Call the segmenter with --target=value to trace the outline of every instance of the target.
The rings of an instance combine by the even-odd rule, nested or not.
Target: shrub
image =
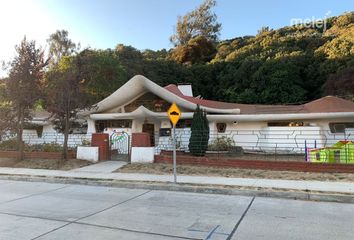
[[[191,154],[197,156],[204,156],[206,151],[208,147],[209,135],[209,124],[207,119],[206,114],[203,110],[200,109],[199,105],[197,105],[197,108],[195,112],[194,112],[191,129],[191,135],[189,141],[189,149]]]
[[[91,141],[86,139],[83,139],[81,145],[84,146],[91,146]]]
[[[235,141],[231,138],[225,137],[227,136],[221,136],[223,137],[218,137],[211,142],[208,147],[208,150],[213,151],[227,151],[231,150],[234,145],[235,147]]]
[[[27,152],[59,152],[63,150],[63,149],[62,145],[52,142],[54,143],[35,144],[31,145],[27,144],[24,144],[24,150]],[[7,140],[0,142],[0,150],[7,151],[17,151],[18,149],[17,139],[11,139]]]
[[[0,150],[9,151],[14,151],[18,150],[18,148],[17,139],[13,138],[14,139],[3,140],[5,141],[0,142]]]
[[[36,144],[30,145],[26,145],[25,147],[25,151],[28,152],[58,152],[62,151],[63,147],[59,144],[53,142],[53,143]]]

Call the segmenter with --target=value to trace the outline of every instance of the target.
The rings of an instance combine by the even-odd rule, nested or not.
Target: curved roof
[[[185,96],[181,93],[176,85],[170,84],[164,88],[175,94],[191,102],[198,104],[202,106],[223,109],[230,109],[235,108],[240,109],[240,114],[280,114],[313,113],[325,113],[348,112],[354,112],[354,102],[350,101],[340,98],[332,96],[327,96],[302,105],[273,105],[251,104],[247,104],[229,103],[202,99],[193,97]]]
[[[215,121],[239,122],[248,121],[259,121],[288,120],[320,119],[341,118],[345,118],[350,117],[354,118],[354,113],[348,113],[338,112],[336,113],[306,113],[284,114],[246,114],[242,115],[238,114],[213,114],[207,115],[207,119]],[[90,118],[94,120],[102,120],[123,119],[127,119],[144,118],[151,117],[163,119],[167,119],[168,117],[166,113],[157,113],[152,111],[148,109],[143,106],[141,106],[132,112],[126,113],[105,113],[91,114]],[[183,112],[181,118],[182,119],[188,119],[193,117],[193,112]]]
[[[109,96],[98,103],[95,110],[91,112],[99,113],[111,109],[115,107],[121,106],[129,102],[136,97],[146,92],[150,92],[163,99],[171,103],[175,102],[180,107],[194,111],[196,108],[198,103],[185,98],[180,95],[175,94],[168,90],[158,85],[145,77],[140,75],[136,75],[121,87]],[[220,109],[216,107],[210,106],[201,105],[201,108],[210,113],[236,114],[241,113],[239,109],[233,107]]]

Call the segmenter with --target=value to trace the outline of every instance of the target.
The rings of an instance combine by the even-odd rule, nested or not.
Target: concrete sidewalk
[[[285,190],[294,190],[307,192],[312,191],[326,193],[330,193],[349,194],[354,196],[354,182],[334,182],[312,181],[290,180],[261,179],[243,178],[212,177],[208,176],[191,176],[181,175],[177,177],[178,184],[189,184],[205,186],[225,186],[240,187],[261,188]],[[119,181],[159,183],[173,183],[173,175],[167,175],[138,174],[130,173],[112,173],[93,171],[71,171],[51,170],[37,169],[15,168],[0,168],[0,175],[4,176],[33,177],[45,177],[53,179],[57,178],[64,179],[68,179],[106,181]]]
[[[87,166],[83,167],[70,170],[70,171],[77,172],[81,172],[100,173],[110,173],[122,167],[127,164],[127,162],[121,161],[103,161]]]

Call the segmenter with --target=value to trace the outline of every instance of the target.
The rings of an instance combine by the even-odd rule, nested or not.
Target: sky
[[[10,61],[15,53],[15,45],[20,43],[25,35],[29,40],[34,40],[45,49],[48,49],[46,41],[51,33],[63,29],[68,30],[70,38],[75,42],[80,42],[82,47],[87,47],[103,49],[113,48],[120,43],[132,46],[140,50],[149,49],[155,50],[174,47],[169,40],[174,31],[174,27],[177,21],[177,16],[185,14],[194,9],[204,1],[202,0],[0,0],[0,61]],[[354,11],[354,0],[298,0],[294,1],[280,0],[217,0],[217,5],[214,10],[218,17],[218,21],[222,24],[220,39],[227,39],[247,35],[255,35],[263,25],[275,29],[291,24],[292,19],[321,19],[341,14],[350,11]],[[6,72],[0,70],[0,76],[4,76]]]

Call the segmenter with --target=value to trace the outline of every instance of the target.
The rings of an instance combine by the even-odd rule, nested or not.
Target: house
[[[208,100],[193,96],[192,87],[187,84],[178,86],[171,84],[165,87],[160,86],[143,76],[137,75],[109,96],[101,101],[90,111],[80,112],[79,117],[86,120],[87,124],[86,134],[72,134],[89,138],[91,133],[102,132],[113,134],[123,132],[128,135],[138,132],[145,132],[150,134],[151,145],[156,147],[157,152],[162,149],[168,149],[172,148],[171,135],[171,125],[166,113],[172,102],[177,104],[181,111],[182,115],[176,130],[178,148],[182,150],[188,150],[188,144],[193,113],[198,105],[207,112],[210,128],[210,142],[222,136],[232,139],[236,144],[250,151],[273,151],[304,152],[305,143],[311,146],[316,145],[317,147],[326,146],[340,140],[354,137],[354,110],[354,102],[331,96],[326,97],[301,105],[262,105],[230,103]],[[47,121],[43,126],[43,136],[54,132]],[[73,141],[74,145],[81,141]],[[36,121],[41,121],[37,117]]]

